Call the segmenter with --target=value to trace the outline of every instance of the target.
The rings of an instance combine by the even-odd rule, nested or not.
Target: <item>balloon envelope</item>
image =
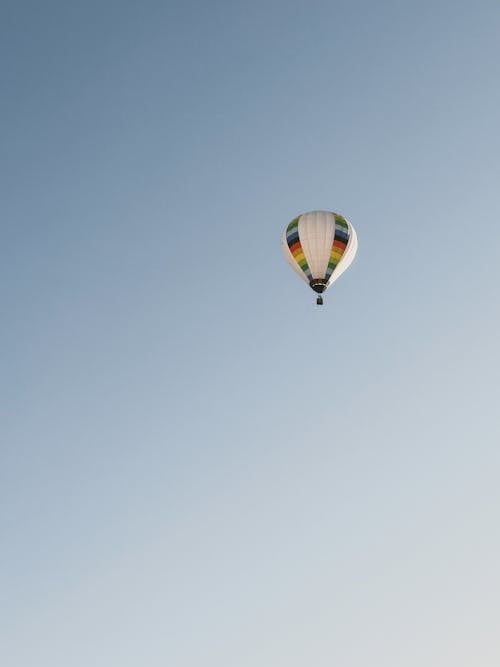
[[[336,213],[324,211],[313,211],[301,215],[293,219],[288,225],[284,231],[282,239],[282,247],[284,255],[287,261],[301,278],[307,282],[314,291],[320,294],[331,286],[343,272],[347,269],[354,259],[358,245],[356,233],[351,223],[342,216]]]

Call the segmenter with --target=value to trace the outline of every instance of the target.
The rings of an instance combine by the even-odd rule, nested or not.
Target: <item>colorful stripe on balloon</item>
[[[334,213],[335,223],[335,233],[330,254],[325,280],[328,281],[342,258],[349,242],[350,234],[349,224],[348,223],[343,216]]]
[[[299,238],[298,227],[300,216],[291,221],[288,226],[286,232],[286,238],[289,249],[297,263],[309,280],[313,278]]]

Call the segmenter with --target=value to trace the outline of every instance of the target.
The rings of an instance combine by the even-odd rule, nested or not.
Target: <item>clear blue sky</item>
[[[1,11],[1,270],[0,662],[7,667],[468,667],[500,665],[499,313],[500,9],[498,2],[261,2],[251,2],[4,2]],[[356,262],[328,293],[323,310],[280,255],[281,229],[299,212],[321,208],[342,212],[357,228],[360,247]]]

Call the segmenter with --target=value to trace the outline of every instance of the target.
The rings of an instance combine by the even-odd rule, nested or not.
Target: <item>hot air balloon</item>
[[[347,269],[354,259],[358,245],[356,233],[352,225],[342,216],[336,213],[324,211],[314,211],[301,214],[290,222],[283,233],[282,242],[282,249],[287,261],[301,278],[306,281],[317,294],[317,305],[323,305],[322,293],[331,286],[343,272]]]

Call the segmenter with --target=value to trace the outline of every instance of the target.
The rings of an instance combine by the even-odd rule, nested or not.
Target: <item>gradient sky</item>
[[[500,457],[498,268],[500,259],[500,6],[497,1],[344,2],[7,2],[1,9],[1,270],[0,662],[7,667],[497,667],[500,663]],[[280,250],[281,229],[298,213],[313,209],[337,210],[353,222],[359,237],[358,257],[317,309],[313,292],[287,267]]]

